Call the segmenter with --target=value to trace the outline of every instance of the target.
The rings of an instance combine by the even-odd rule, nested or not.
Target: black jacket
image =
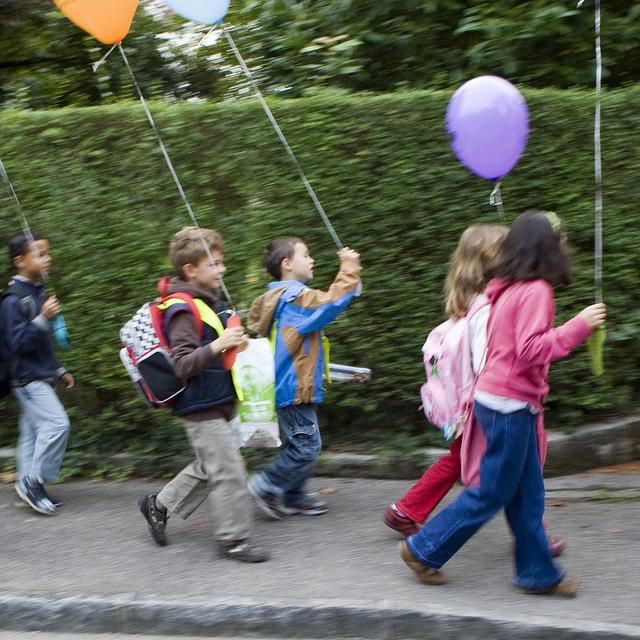
[[[0,305],[0,352],[3,359],[7,362],[13,386],[22,386],[34,380],[54,380],[64,374],[65,370],[61,365],[55,355],[52,330],[49,321],[41,312],[45,297],[43,285],[34,283],[15,276],[10,282],[7,290],[3,293]]]

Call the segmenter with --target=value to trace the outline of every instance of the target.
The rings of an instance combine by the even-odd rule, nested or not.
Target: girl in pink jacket
[[[500,259],[486,292],[492,306],[487,329],[487,360],[474,389],[474,411],[488,444],[481,462],[479,486],[466,488],[453,503],[425,525],[422,530],[400,544],[401,557],[423,583],[442,584],[445,579],[440,569],[480,527],[503,509],[515,538],[515,586],[529,593],[545,593],[567,597],[576,595],[579,581],[564,574],[552,561],[542,521],[544,509],[544,486],[538,447],[536,424],[548,389],[547,379],[550,363],[567,355],[590,335],[594,328],[604,323],[607,311],[603,304],[591,305],[559,328],[553,328],[554,308],[553,286],[569,283],[570,267],[564,245],[565,239],[560,219],[553,213],[528,211],[516,219],[503,245]]]

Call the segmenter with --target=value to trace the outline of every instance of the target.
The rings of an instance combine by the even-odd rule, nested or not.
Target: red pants
[[[449,452],[436,461],[410,489],[404,497],[395,503],[398,510],[415,522],[422,524],[453,486],[461,477],[461,461],[460,452],[463,438],[459,437],[452,442]]]

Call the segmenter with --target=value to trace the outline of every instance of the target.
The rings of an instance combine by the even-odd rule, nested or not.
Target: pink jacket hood
[[[485,366],[477,382],[476,389],[492,394],[521,400],[538,409],[542,409],[542,404],[549,390],[547,379],[550,363],[566,356],[590,335],[591,329],[584,319],[576,316],[560,327],[553,328],[555,313],[553,290],[550,284],[543,280],[507,282],[500,279],[492,279],[485,290],[492,306],[487,329],[487,356]]]

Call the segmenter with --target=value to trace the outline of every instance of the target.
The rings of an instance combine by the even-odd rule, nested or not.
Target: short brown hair
[[[211,252],[216,251],[224,252],[224,244],[222,236],[216,230],[191,226],[183,228],[172,237],[169,249],[169,257],[175,269],[175,275],[181,279],[183,276],[183,267],[187,264],[197,265],[202,259],[208,257],[204,245],[205,242]]]
[[[264,266],[271,276],[277,280],[282,279],[282,261],[287,258],[292,258],[295,251],[295,245],[303,242],[299,237],[291,236],[285,236],[274,240],[267,246],[264,252],[263,259]]]

